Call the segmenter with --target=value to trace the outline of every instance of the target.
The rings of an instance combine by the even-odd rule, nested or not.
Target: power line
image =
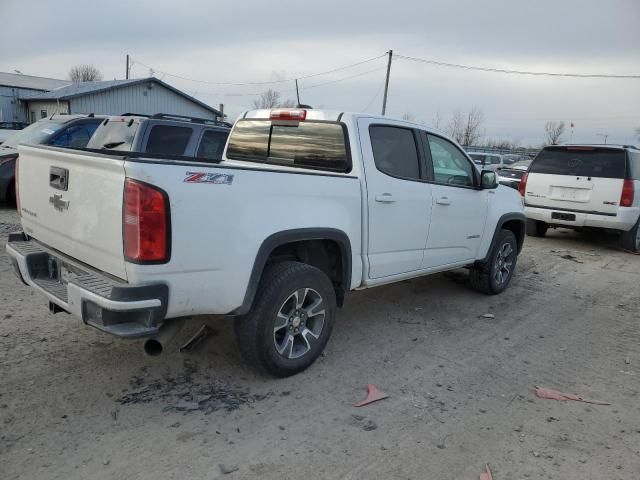
[[[352,64],[346,65],[329,70],[321,72],[294,77],[286,79],[278,80],[254,82],[216,82],[186,77],[157,69],[145,64],[138,60],[134,59],[136,63],[154,71],[168,76],[188,81],[215,85],[236,86],[259,85],[265,85],[281,83],[292,82],[297,79],[299,80],[311,78],[324,75],[351,68],[379,59],[387,55],[386,53],[381,55],[360,61]]]
[[[495,68],[458,64],[406,56],[397,54],[396,58],[422,63],[447,67],[497,73],[514,74],[538,76],[563,77],[586,78],[599,78],[622,79],[640,79],[640,75],[599,74],[581,74],[569,73],[547,72],[542,72],[524,71],[500,68]]]

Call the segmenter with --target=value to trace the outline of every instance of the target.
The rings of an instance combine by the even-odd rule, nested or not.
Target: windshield
[[[44,144],[58,131],[65,125],[65,124],[50,120],[41,120],[19,131],[8,138],[3,144],[4,147],[15,148],[21,144]]]
[[[530,168],[531,173],[563,175],[586,177],[613,178],[625,178],[625,152],[622,150],[593,147],[551,147],[543,150],[533,162]]]

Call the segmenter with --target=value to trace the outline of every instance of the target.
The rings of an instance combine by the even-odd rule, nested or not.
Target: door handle
[[[394,199],[392,194],[388,193],[386,193],[379,195],[375,196],[375,200],[376,202],[387,203],[391,203],[395,202],[395,199]]]
[[[450,205],[450,201],[448,198],[443,196],[436,199],[436,203],[440,205]]]

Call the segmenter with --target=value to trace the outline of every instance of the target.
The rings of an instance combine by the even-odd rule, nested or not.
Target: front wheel
[[[336,296],[330,279],[320,270],[312,266],[297,262],[287,261],[268,266],[263,275],[252,309],[247,315],[236,318],[234,324],[237,342],[242,355],[249,363],[275,376],[285,377],[298,373],[312,364],[322,352],[329,338],[334,324],[336,308]]]
[[[499,233],[486,261],[483,265],[477,265],[472,268],[470,274],[470,278],[472,287],[480,292],[492,295],[503,292],[508,286],[516,266],[518,251],[517,241],[515,235],[509,230],[503,229]]]

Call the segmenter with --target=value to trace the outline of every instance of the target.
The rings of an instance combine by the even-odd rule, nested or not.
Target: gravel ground
[[[544,239],[528,238],[510,289],[500,296],[488,297],[469,290],[466,271],[457,271],[351,294],[340,313],[325,355],[306,372],[289,379],[269,379],[244,366],[234,345],[230,319],[210,317],[204,320],[214,334],[191,353],[179,353],[177,346],[195,332],[201,323],[189,324],[166,355],[145,358],[139,341],[120,341],[101,333],[64,314],[50,315],[44,298],[16,281],[4,250],[6,234],[19,223],[14,211],[0,208],[0,479],[213,479],[217,478],[340,479],[476,479],[488,463],[495,479],[638,479],[640,471],[640,258],[617,250],[614,238],[556,230]],[[532,392],[536,385],[579,394],[590,399],[611,402],[609,406],[538,399]],[[372,382],[391,397],[361,409],[351,405],[364,397],[366,384]]]

